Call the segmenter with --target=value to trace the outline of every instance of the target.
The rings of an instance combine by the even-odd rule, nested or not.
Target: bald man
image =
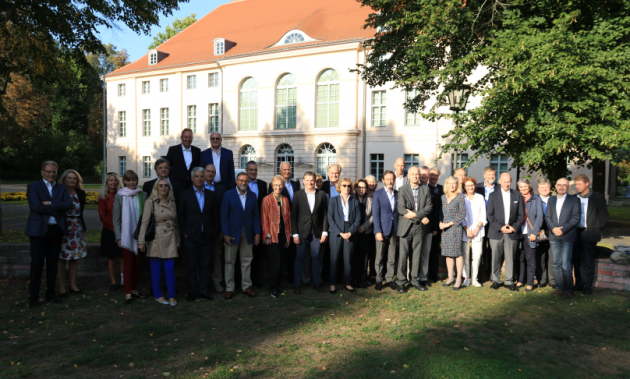
[[[394,175],[395,173],[394,189],[398,191],[402,186],[409,183],[409,179],[408,179],[406,170],[405,169],[405,163],[403,158],[398,158],[394,164]]]
[[[503,260],[505,257],[505,275],[504,284],[512,291],[518,291],[518,287],[513,283],[514,263],[514,258],[520,239],[522,239],[521,227],[525,219],[523,198],[520,192],[511,189],[512,179],[510,173],[502,173],[499,180],[500,189],[493,192],[489,195],[487,210],[487,220],[490,225],[489,230],[489,238],[492,251],[492,289],[497,290],[500,286],[500,277]]]
[[[567,194],[569,183],[567,179],[562,178],[557,181],[556,186],[557,196],[552,197],[548,200],[547,209],[545,216],[546,225],[550,231],[549,236],[550,246],[553,259],[553,267],[555,275],[556,287],[555,294],[561,295],[566,300],[570,299],[574,290],[573,285],[572,260],[573,248],[577,235],[576,229],[581,219],[581,204],[579,199],[575,196]]]
[[[227,192],[228,191],[236,186],[235,181],[235,172],[233,154],[231,150],[222,147],[222,137],[219,132],[215,132],[210,135],[211,148],[208,149],[202,152],[200,158],[200,166],[204,167],[209,164],[213,164],[216,168],[215,183],[221,184]]]

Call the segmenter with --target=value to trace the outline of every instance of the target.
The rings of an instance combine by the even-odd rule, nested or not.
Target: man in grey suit
[[[561,177],[556,184],[557,196],[551,197],[548,202],[545,218],[546,224],[550,231],[549,237],[556,283],[557,288],[555,293],[568,300],[572,297],[573,289],[572,257],[574,244],[577,236],[577,232],[576,228],[580,222],[581,218],[581,204],[579,199],[575,196],[567,194],[569,183],[567,179]]]
[[[511,185],[512,179],[510,173],[502,173],[499,180],[500,190],[496,190],[489,195],[487,207],[487,220],[490,225],[489,230],[489,236],[492,253],[492,289],[497,290],[500,286],[500,277],[503,258],[505,255],[505,278],[504,283],[511,291],[518,291],[518,287],[513,283],[514,257],[520,239],[522,239],[522,234],[521,230],[524,219],[524,205],[522,195],[517,191],[511,189]]]
[[[222,264],[222,257],[224,260],[223,247],[223,238],[220,227],[214,238],[212,250],[213,251],[212,258],[212,279],[216,292],[223,292],[223,286],[220,284],[223,279],[224,266],[224,261]],[[206,174],[204,188],[215,192],[217,202],[216,206],[218,211],[220,212],[220,205],[225,191],[225,187],[219,184],[214,181],[216,174],[216,167],[212,164],[208,164],[204,167]]]
[[[420,185],[420,173],[418,167],[410,167],[408,174],[409,184],[403,185],[398,192],[398,217],[399,217],[397,234],[400,238],[400,246],[396,285],[398,292],[402,293],[406,292],[404,285],[406,281],[407,267],[407,259],[411,255],[411,285],[421,291],[426,291],[427,287],[420,283],[419,277],[420,267],[424,265],[428,262],[428,253],[425,257],[421,257],[423,238],[429,230],[429,220],[433,207],[430,193],[428,187]]]

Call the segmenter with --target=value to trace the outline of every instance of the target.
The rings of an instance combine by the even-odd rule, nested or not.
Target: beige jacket
[[[168,205],[158,199],[147,199],[144,205],[141,228],[139,233],[138,244],[147,244],[146,251],[147,257],[166,259],[178,257],[177,246],[180,242],[180,235],[177,223],[177,214],[175,201],[171,200]],[[155,239],[147,243],[144,238],[151,216],[152,210],[155,203]]]

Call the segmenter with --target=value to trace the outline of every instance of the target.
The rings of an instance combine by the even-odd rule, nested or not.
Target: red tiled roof
[[[270,48],[287,32],[297,28],[318,41],[288,46],[305,47],[337,41],[345,41],[367,39],[374,35],[374,29],[363,29],[365,22],[372,10],[363,6],[356,0],[245,0],[221,5],[177,35],[161,45],[156,49],[170,54],[155,65],[148,65],[148,54],[132,63],[112,72],[108,76],[119,75],[142,70],[154,70],[168,67],[204,63],[218,59],[277,50],[287,46]],[[212,41],[217,38],[223,38],[237,43],[223,55],[214,56],[214,46]]]

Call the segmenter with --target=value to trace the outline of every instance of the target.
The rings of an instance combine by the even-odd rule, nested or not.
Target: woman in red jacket
[[[111,172],[107,174],[107,179],[100,189],[98,199],[98,208],[99,216],[103,226],[101,237],[101,256],[108,257],[108,267],[111,281],[110,292],[116,291],[118,287],[116,283],[116,258],[121,258],[121,274],[123,269],[122,253],[116,242],[115,238],[113,222],[113,211],[114,199],[117,192],[122,187],[118,175],[115,173]]]
[[[281,266],[284,259],[284,251],[289,247],[291,231],[291,211],[288,199],[281,195],[285,183],[282,176],[276,175],[272,180],[273,193],[265,197],[262,202],[261,220],[264,242],[269,259],[270,271],[269,282],[271,297],[278,298],[278,287],[281,280]]]

